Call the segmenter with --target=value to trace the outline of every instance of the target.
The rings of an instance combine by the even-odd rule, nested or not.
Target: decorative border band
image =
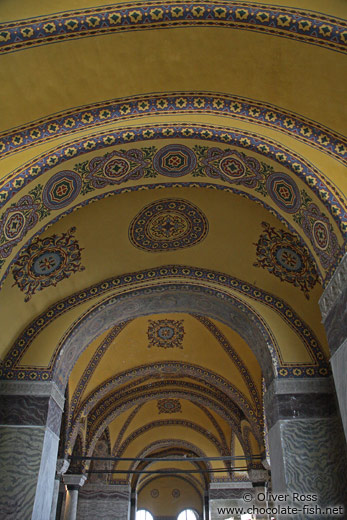
[[[91,105],[87,105],[36,121],[24,126],[15,128],[0,135],[0,156],[5,157],[34,145],[49,141],[65,135],[72,135],[76,132],[90,128],[96,128],[101,125],[128,119],[164,115],[193,114],[210,114],[227,116],[238,120],[261,124],[311,145],[323,152],[346,164],[347,160],[347,141],[343,136],[338,134],[314,121],[303,118],[296,114],[262,102],[237,96],[223,95],[218,93],[200,92],[179,92],[174,94],[170,93],[161,93],[144,96],[137,96],[107,101]]]
[[[86,153],[121,144],[146,141],[156,139],[195,139],[222,143],[236,146],[256,152],[274,161],[287,168],[304,181],[321,200],[347,237],[347,206],[346,199],[328,179],[311,164],[291,150],[270,139],[263,137],[256,133],[244,131],[231,131],[230,128],[221,127],[214,125],[174,124],[156,125],[124,128],[110,133],[104,132],[60,146],[24,165],[10,174],[0,182],[0,207],[5,205],[16,194],[33,180],[39,178],[42,174],[72,158],[76,158]]]
[[[126,31],[186,27],[224,27],[254,31],[295,40],[324,47],[337,52],[346,52],[347,36],[347,25],[343,19],[334,18],[317,12],[300,10],[283,7],[237,2],[215,1],[196,3],[177,0],[173,2],[143,2],[125,4],[118,8],[114,5],[58,13],[29,20],[25,19],[2,24],[0,35],[0,52],[7,53],[31,48],[36,46],[69,40]]]
[[[129,274],[103,281],[58,302],[36,318],[17,339],[4,361],[3,366],[0,370],[0,379],[49,380],[54,376],[52,372],[57,352],[49,369],[31,367],[26,369],[18,366],[20,359],[40,332],[57,318],[82,303],[107,294],[123,287],[128,291],[131,287],[148,282],[159,281],[163,283],[170,279],[175,279],[179,282],[188,280],[212,283],[224,290],[228,288],[264,304],[280,315],[283,320],[294,330],[317,361],[317,364],[306,367],[286,366],[278,369],[279,377],[303,377],[326,376],[329,372],[328,366],[316,336],[306,323],[302,321],[292,308],[283,300],[277,297],[241,280],[219,272],[185,266],[170,265]]]

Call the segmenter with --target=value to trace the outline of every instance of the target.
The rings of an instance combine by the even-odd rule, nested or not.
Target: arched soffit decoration
[[[6,357],[0,372],[2,379],[54,380],[60,388],[64,388],[72,368],[78,357],[91,341],[103,332],[116,324],[141,315],[168,312],[184,312],[208,316],[216,319],[229,326],[241,335],[253,350],[263,371],[267,384],[275,377],[301,377],[326,376],[329,372],[327,362],[317,339],[312,331],[285,301],[238,279],[218,272],[182,266],[166,266],[107,280],[77,293],[57,303],[35,319],[17,340]],[[20,359],[38,334],[56,318],[85,301],[92,301],[103,294],[108,295],[101,303],[95,304],[74,323],[61,340],[48,368],[44,369],[39,367],[25,368],[20,366]],[[307,349],[313,361],[309,366],[296,366],[285,364],[281,358],[276,341],[264,320],[248,305],[229,291],[261,302],[275,311],[298,335]],[[159,282],[160,286],[152,287]]]
[[[165,461],[165,455],[167,457],[185,454],[189,455],[193,457],[206,458],[207,454],[199,447],[192,443],[182,439],[173,438],[169,439],[156,440],[149,444],[141,451],[136,456],[136,458],[141,458],[162,457]],[[129,469],[136,469],[141,467],[142,463],[133,461]],[[208,470],[212,468],[210,460],[207,460],[202,463]],[[210,474],[203,474],[203,477],[206,484],[206,489],[210,478]],[[137,482],[140,475],[136,477],[134,475],[134,482]]]
[[[261,204],[283,222],[292,231],[299,234],[303,244],[307,246],[321,280],[328,280],[344,252],[344,241],[347,235],[347,206],[344,194],[327,178],[303,157],[274,141],[255,133],[211,125],[181,124],[148,125],[109,132],[102,132],[58,147],[11,173],[3,182],[0,194],[2,207],[0,259],[1,279],[5,278],[13,261],[18,258],[20,248],[28,246],[34,237],[65,215],[106,196],[142,189],[173,187],[208,187],[240,194]],[[204,175],[208,182],[202,182],[192,177],[186,182],[174,180],[162,183],[155,179],[145,182],[135,181],[124,188],[107,181],[102,189],[93,187],[93,181],[88,178],[88,171],[78,172],[83,154],[105,149],[115,145],[157,140],[162,139],[182,139],[199,140],[202,144],[223,143],[218,153],[222,155],[225,145],[238,147],[269,158],[291,174],[278,173],[289,186],[294,206],[288,209],[266,186],[269,178],[260,172],[260,162],[256,159],[258,165],[253,172],[255,185],[251,188],[242,180],[235,183],[222,172],[216,173],[206,164],[199,174]],[[53,184],[65,175],[70,176],[71,189],[68,193],[66,201],[52,204],[47,198]],[[14,214],[21,219],[21,224],[14,232],[7,227]],[[142,163],[136,171],[135,177],[144,177],[146,160],[141,159]],[[297,185],[299,178],[305,187],[301,192]],[[323,234],[323,238],[317,238],[317,225]],[[321,211],[320,205],[329,213],[329,218]],[[129,176],[125,175],[124,184],[129,183]],[[75,159],[81,155],[79,163]]]
[[[122,378],[121,372],[114,377],[106,381],[93,391],[91,396],[88,396],[80,407],[82,397],[89,381],[96,370],[103,356],[109,347],[119,334],[130,321],[119,324],[112,328],[96,350],[87,365],[76,387],[72,396],[68,412],[70,425],[74,417],[82,414],[87,415],[90,409],[95,405],[96,399],[100,400],[106,393],[112,391]],[[256,410],[256,415],[262,416],[261,400],[256,386],[251,375],[239,356],[228,340],[220,330],[212,321],[205,317],[201,316],[193,316],[209,330],[236,365],[245,383],[248,388]],[[182,368],[189,365],[190,375],[194,369],[192,365],[182,364]],[[231,384],[230,386],[233,390],[239,392]],[[137,366],[136,371],[141,367]]]
[[[123,438],[126,431],[142,407],[144,403],[140,403],[142,404],[137,405],[125,421],[117,436],[117,437],[110,452],[113,457],[117,456],[117,454],[118,450]]]
[[[205,385],[174,379],[170,380],[151,382],[141,385],[137,382],[111,394],[110,393],[104,401],[98,402],[88,417],[87,422],[88,430],[86,435],[90,438],[103,421],[111,412],[116,411],[119,407],[129,403],[129,399],[135,394],[140,400],[140,404],[146,402],[140,398],[147,397],[148,399],[157,399],[157,392],[161,392],[166,391],[169,397],[178,397],[178,392],[181,398],[192,401],[199,409],[201,402],[200,392],[208,398],[207,404],[226,420],[230,418],[237,423],[243,419],[243,413],[225,394],[221,392],[212,385]],[[189,391],[196,399],[189,399]],[[227,409],[227,415],[224,414]]]
[[[120,386],[129,381],[133,380],[136,385],[160,373],[172,377],[177,373],[182,377],[188,377],[193,381],[205,384],[223,394],[235,403],[242,411],[249,421],[256,428],[259,420],[262,425],[262,408],[259,403],[250,403],[248,399],[231,383],[216,373],[196,364],[168,361],[158,363],[138,366],[131,370],[122,372],[107,380],[86,397],[74,414],[69,417],[69,424],[71,425],[68,430],[69,442],[69,446],[73,445],[78,426],[84,416],[85,417],[104,400],[105,396],[112,395]],[[139,406],[130,414],[121,431],[122,435],[139,409]],[[118,445],[116,441],[112,451],[113,456]]]
[[[320,151],[329,155],[344,165],[347,161],[347,141],[345,137],[318,123],[272,104],[235,95],[223,94],[216,92],[185,92],[167,93],[163,92],[147,95],[116,99],[90,105],[78,107],[10,130],[5,133],[0,133],[0,152],[2,157],[7,157],[42,143],[48,143],[62,136],[72,137],[77,133],[83,130],[98,128],[105,124],[117,123],[133,119],[145,119],[149,117],[194,114],[206,115],[210,114],[261,125],[282,133],[307,144]]]
[[[167,420],[160,420],[144,425],[136,430],[125,440],[120,448],[118,455],[121,457],[132,442],[139,438],[143,434],[154,429],[169,426],[178,427],[182,426],[192,430],[204,436],[215,448],[219,454],[218,456],[222,456],[226,455],[223,451],[218,439],[206,429],[200,425],[188,420],[169,419]],[[194,447],[193,450],[189,449],[189,452],[196,452],[197,448],[189,443],[183,439],[171,440],[173,439],[165,439],[163,440],[155,441],[141,453],[138,457],[144,458],[146,456],[142,453],[147,453],[153,451],[154,446],[157,447],[163,443],[167,446],[182,447],[186,449],[188,444]],[[136,463],[134,460],[129,467],[129,469],[144,469],[151,462]],[[212,468],[211,463],[207,461],[205,463],[208,468]],[[194,456],[205,457],[199,449],[200,453]],[[115,462],[114,468],[120,469]],[[228,468],[226,467],[224,472],[228,473]],[[251,454],[247,452],[246,456],[250,456]],[[189,458],[187,456],[187,462],[189,462]],[[165,462],[165,458],[163,458],[163,462]]]
[[[120,458],[133,441],[146,432],[153,430],[153,434],[156,428],[171,426],[175,427],[176,426],[186,427],[202,435],[212,443],[220,454],[220,456],[224,456],[225,454],[221,445],[217,437],[208,430],[199,424],[192,421],[181,419],[168,419],[164,420],[156,420],[150,423],[144,425],[137,429],[128,436],[124,441],[120,447],[119,452]]]
[[[195,458],[200,456],[190,450],[183,448],[172,448],[164,449],[148,454],[147,458],[155,457],[163,459],[161,464],[166,464],[169,462],[164,459],[176,457],[183,460],[183,462],[187,462],[197,469],[208,469],[207,466],[206,461],[191,461],[190,458]],[[154,478],[150,475],[137,473],[139,474],[133,474],[131,481],[131,485],[132,491],[135,491],[147,484],[147,483]],[[188,478],[204,491],[207,487],[208,483],[208,473],[200,474],[201,480],[200,480],[195,476],[191,474],[187,474],[184,478]],[[136,469],[137,471],[149,468],[158,463],[149,461],[145,458],[140,462],[133,461],[131,464],[130,469]],[[169,464],[175,464],[172,460]]]
[[[74,416],[79,407],[82,396],[86,387],[103,356],[109,347],[121,331],[125,328],[129,321],[121,322],[113,327],[101,343],[84,370],[72,395],[71,401],[68,412],[69,421],[70,427]]]
[[[98,440],[103,433],[105,426],[109,425],[112,421],[122,413],[131,407],[133,403],[129,402],[119,406],[119,407],[108,411],[95,429],[89,433],[86,451],[87,455],[92,453]],[[227,409],[223,409],[221,405],[209,399],[205,400],[208,405],[213,410],[229,423],[238,439],[246,455],[249,455],[248,448],[243,439],[240,427],[240,422],[236,422],[232,415],[228,413]],[[198,405],[205,401],[204,400],[204,394],[193,393],[189,398],[189,393],[180,391],[175,392],[170,392],[170,395],[185,399],[189,399],[194,403]],[[158,390],[152,393],[150,397],[154,399],[167,396],[167,389],[162,392]],[[136,405],[139,402],[144,402],[146,398],[140,397],[136,397],[136,392],[133,401]],[[224,452],[221,454],[224,455],[229,454],[229,450],[223,451],[224,450],[222,443],[218,440],[220,450]],[[117,452],[117,456],[121,456],[121,451],[125,441],[120,446]],[[258,432],[252,430],[253,433],[259,438]],[[166,421],[159,421],[162,425]],[[167,424],[173,424],[171,421]],[[187,421],[183,420],[182,424]]]
[[[227,441],[223,431],[219,424],[209,410],[207,409],[202,405],[199,406],[199,407],[207,417],[208,419],[212,424],[218,433],[224,452],[230,454],[230,449],[229,449]]]
[[[242,444],[242,437],[240,427],[241,418],[234,415],[230,410],[231,402],[224,404],[222,396],[214,395],[204,387],[196,388],[198,386],[194,384],[194,391],[190,390],[193,385],[186,384],[181,386],[190,388],[185,391],[181,389],[175,390],[171,388],[177,381],[174,380],[157,383],[158,388],[155,388],[155,383],[146,388],[147,392],[143,394],[140,393],[141,388],[136,388],[125,398],[118,402],[112,399],[106,408],[104,404],[99,405],[94,412],[89,416],[87,436],[87,451],[92,453],[96,442],[106,427],[117,417],[125,411],[134,406],[146,402],[149,398],[153,399],[166,398],[169,393],[170,397],[187,399],[198,404],[206,404],[227,422],[232,428]],[[257,437],[259,438],[258,432],[255,432]]]
[[[158,29],[174,27],[188,27],[211,26],[224,27],[261,32],[266,34],[289,38],[340,52],[346,52],[347,32],[345,20],[311,11],[273,5],[244,5],[237,2],[214,1],[189,4],[178,0],[174,2],[135,2],[125,5],[112,5],[57,13],[47,16],[11,22],[8,26],[3,23],[0,47],[2,53],[14,52],[35,46],[80,38],[134,30]]]

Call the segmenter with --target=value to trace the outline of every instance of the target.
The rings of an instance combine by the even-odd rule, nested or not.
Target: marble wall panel
[[[12,520],[24,519],[47,520],[49,516],[52,498],[54,476],[58,445],[58,438],[51,431],[41,427],[12,426],[0,426],[0,503],[1,519]]]
[[[77,515],[77,520],[94,520],[98,517],[98,520],[129,520],[130,510],[130,491],[127,487],[121,486],[95,485],[86,484],[79,492]]]
[[[274,492],[297,492],[305,494],[317,494],[319,498],[319,505],[323,507],[344,504],[347,508],[346,451],[341,424],[338,418],[315,418],[313,419],[300,419],[279,421],[272,429],[269,436],[272,473],[272,487]],[[333,519],[328,514],[318,518]],[[306,516],[298,516],[298,520]]]
[[[347,441],[347,338],[344,342],[332,357],[331,360],[332,369],[334,377],[338,401],[346,439]]]

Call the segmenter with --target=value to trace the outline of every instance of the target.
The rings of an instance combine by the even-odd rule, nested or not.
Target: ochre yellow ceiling
[[[342,0],[278,0],[275,5],[265,2],[242,3],[242,9],[259,9],[257,23],[270,13],[273,27],[246,24],[240,11],[230,27],[222,18],[204,27],[185,19],[179,27],[173,22],[150,29],[137,20],[125,30],[115,22],[112,32],[104,35],[99,28],[80,39],[67,32],[86,8],[100,7],[96,0],[63,0],[59,2],[3,0],[0,6],[1,121],[0,126],[0,278],[1,378],[55,381],[63,392],[67,383],[66,429],[62,451],[70,455],[81,442],[84,455],[98,454],[98,438],[107,441],[110,456],[163,458],[160,462],[142,461],[138,467],[156,470],[202,468],[204,463],[164,460],[169,456],[241,456],[228,467],[220,461],[211,462],[212,468],[223,467],[223,473],[187,475],[187,481],[175,477],[127,476],[131,461],[108,464],[125,472],[104,479],[129,483],[140,491],[138,506],[149,508],[153,488],[159,489],[158,516],[174,487],[181,490],[181,498],[174,503],[201,509],[201,498],[209,480],[246,478],[246,472],[230,470],[246,463],[244,457],[265,456],[262,390],[274,378],[327,377],[329,353],[317,299],[346,249],[347,213],[345,83],[346,3]],[[106,17],[119,9],[165,8],[160,2],[118,3],[101,7]],[[62,41],[48,41],[52,20],[62,32]],[[35,17],[44,17],[41,41],[32,31]],[[16,49],[9,41],[11,20],[19,30]],[[135,169],[141,161],[140,173],[121,177],[118,169]],[[237,3],[220,1],[221,9],[234,7]],[[340,33],[328,39],[335,21]],[[247,463],[248,467],[261,467],[259,459]],[[317,22],[317,34],[305,33]],[[280,11],[286,14],[281,22],[276,17]]]

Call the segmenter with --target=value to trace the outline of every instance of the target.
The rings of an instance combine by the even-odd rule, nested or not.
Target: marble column
[[[210,520],[209,516],[209,495],[208,491],[206,491],[204,492],[203,511],[203,520]]]
[[[320,507],[346,505],[346,491],[347,487],[345,442],[341,422],[336,409],[332,382],[329,377],[309,380],[274,380],[264,396],[264,401],[267,423],[271,465],[272,493],[287,493],[291,502],[295,493],[302,495],[316,494],[318,499],[312,503]],[[313,518],[335,519],[336,516],[318,515]],[[295,500],[294,506],[299,508],[303,505],[300,500]],[[297,514],[296,519],[306,519],[308,516]],[[275,517],[283,518],[280,514]]]
[[[241,517],[241,513],[239,514],[228,512],[228,508],[244,508],[250,507],[253,503],[255,495],[254,490],[250,481],[240,482],[237,481],[233,482],[229,482],[211,483],[209,490],[209,520],[220,520],[229,519],[232,517],[236,520],[240,520]],[[250,498],[250,502],[246,501]],[[224,507],[224,514],[222,511]]]
[[[63,459],[58,459],[56,465],[56,471],[54,485],[52,504],[50,518],[50,520],[56,520],[58,499],[61,481],[62,477],[67,470],[70,464],[69,460]]]
[[[93,520],[97,518],[100,520],[115,520],[115,511],[117,520],[130,520],[131,489],[129,485],[118,485],[98,483],[88,483],[88,481],[80,492],[78,505],[77,520]]]
[[[84,484],[87,477],[84,475],[75,475],[71,474],[67,475],[65,474],[63,478],[65,484],[67,489],[66,492],[66,496],[64,514],[64,520],[76,520],[77,516],[78,493],[80,489]]]
[[[136,490],[135,492],[131,492],[130,512],[130,520],[136,520],[137,502],[137,495]]]
[[[5,520],[29,519],[34,520],[49,520],[52,503],[61,418],[65,399],[53,382],[0,381],[0,504],[1,518]]]
[[[347,253],[346,253],[320,299],[319,303],[331,353],[331,359],[330,359],[339,406],[341,418],[343,423],[346,440],[347,438],[347,334]]]
[[[260,508],[256,515],[257,520],[269,520],[271,515],[266,512],[262,512],[264,508],[266,511],[269,506],[268,495],[268,483],[270,478],[269,471],[265,469],[251,469],[248,471],[248,475],[253,487],[254,491],[254,506]]]

